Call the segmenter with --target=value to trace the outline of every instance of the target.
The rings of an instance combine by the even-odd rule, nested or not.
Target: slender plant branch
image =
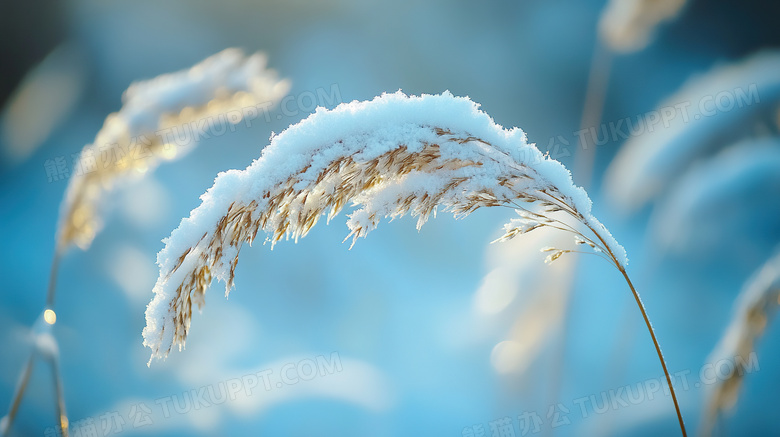
[[[687,436],[686,430],[679,405],[672,383],[670,375],[668,370],[658,341],[655,335],[654,330],[651,324],[643,304],[639,295],[632,283],[624,268],[619,268],[630,288],[644,319],[654,344],[657,353],[665,374],[670,391],[675,407],[681,429],[683,436]]]
[[[642,315],[652,339],[666,378],[670,391],[678,418],[683,437],[687,437],[687,434],[679,405],[669,372],[658,341],[644,306],[639,295],[629,277],[625,269],[600,233],[579,213],[574,210],[565,208],[566,203],[563,199],[552,194],[544,190],[539,191],[547,195],[556,206],[561,206],[560,210],[568,213],[574,218],[586,226],[602,244],[594,243],[594,248],[598,247],[606,251],[607,259],[621,272],[630,288]],[[574,233],[580,236],[587,241],[592,241],[591,239],[562,221],[558,220],[552,220],[543,215],[535,214],[548,220],[544,225],[560,230]],[[558,359],[562,357],[564,346],[560,346]],[[567,227],[561,227],[549,224],[553,222],[559,223]],[[565,252],[581,252],[574,250],[568,250]],[[520,210],[527,211],[526,209],[518,206]],[[553,393],[557,393],[559,387],[557,387]]]
[[[600,38],[596,38],[589,73],[585,99],[580,124],[580,131],[598,126],[601,122],[611,69],[612,52],[601,42]],[[557,346],[551,393],[552,400],[556,401],[560,392],[561,376],[565,362],[565,356],[569,329],[568,314],[571,310],[570,302],[573,291],[573,281],[570,281],[569,287],[564,290],[561,297],[564,301],[563,308],[562,324]],[[580,183],[584,188],[588,189],[592,182],[596,151],[595,144],[590,144],[586,136],[579,136],[583,142],[575,153],[574,160],[575,174],[581,175]],[[616,262],[608,259],[611,264]],[[582,236],[592,242],[589,238]]]
[[[594,248],[597,247],[605,251],[607,260],[621,272],[630,288],[643,317],[654,344],[658,357],[663,369],[672,397],[682,433],[683,437],[687,437],[687,434],[679,405],[669,372],[658,341],[644,306],[639,295],[629,277],[625,269],[600,233],[578,212],[564,207],[566,204],[563,199],[543,190],[539,191],[546,194],[556,206],[561,206],[561,210],[568,213],[575,219],[586,226],[601,244],[594,243]],[[591,239],[562,221],[549,219],[547,216],[530,212],[535,215],[547,219],[548,223],[542,225],[568,232],[572,232],[588,241],[592,241]],[[551,222],[557,222],[568,228],[552,225]],[[563,346],[558,352],[561,359]],[[518,208],[524,211],[528,210],[518,205]],[[580,252],[573,250],[569,250],[566,252]],[[558,387],[556,389],[553,393],[557,393]]]
[[[23,397],[26,391],[36,356],[36,348],[32,349],[26,365],[19,378],[19,382],[7,415],[3,437],[8,437]],[[52,356],[48,358],[53,376],[56,401],[57,423],[59,424],[63,437],[68,437],[68,428],[69,424],[66,412],[62,379],[59,370],[59,363],[57,358]],[[62,251],[57,247],[55,250],[50,272],[45,310],[53,310],[56,293],[56,282]],[[56,312],[55,319],[50,321],[46,319],[43,323],[55,324],[56,320]]]
[[[3,435],[3,437],[8,436],[10,432],[11,426],[17,414],[22,399],[27,387],[34,364],[34,353],[29,357],[25,366],[19,378],[16,390],[7,415]]]
[[[63,385],[61,375],[59,369],[59,361],[56,355],[51,355],[48,359],[52,374],[56,395],[56,409],[58,420],[58,424],[61,430],[62,437],[68,437],[69,433],[69,421],[67,417],[63,391]]]
[[[55,250],[52,262],[50,273],[46,303],[46,307],[53,308],[55,300],[56,292],[56,284],[58,271],[61,258],[62,250],[60,250],[59,245]]]
[[[581,130],[596,128],[601,121],[609,80],[613,53],[597,38],[595,45],[590,68],[584,107],[580,126]],[[595,144],[589,144],[585,136],[579,137],[584,141],[575,155],[575,174],[581,175],[580,184],[587,189],[591,185],[596,152]]]
[[[579,253],[592,255],[596,255],[611,265],[617,267],[616,260],[612,257],[607,255],[607,249],[583,233],[564,221],[553,217],[534,212],[526,208],[514,201],[509,201],[512,206],[500,205],[513,209],[522,211],[539,218],[547,222],[544,226],[573,234],[581,238],[588,243],[593,245],[591,247],[596,250],[595,253],[575,250],[567,250],[571,253]],[[584,217],[571,210],[566,209],[562,210],[573,217],[578,221],[583,221]],[[560,198],[547,194],[557,202],[564,203]],[[564,227],[556,226],[550,223],[556,223]]]
[[[664,371],[673,401],[681,430],[683,437],[687,437],[687,434],[682,415],[669,372],[653,327],[650,321],[643,303],[640,297],[628,275],[624,267],[618,263],[615,256],[606,244],[599,233],[589,225],[586,224],[595,235],[603,242],[610,254],[616,261],[616,265],[618,269],[624,277],[632,293],[642,315],[654,344],[658,357]]]

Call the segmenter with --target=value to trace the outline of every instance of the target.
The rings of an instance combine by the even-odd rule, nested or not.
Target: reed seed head
[[[506,130],[496,124],[470,100],[446,94],[435,96],[408,97],[400,92],[381,96],[371,102],[353,102],[329,111],[321,110],[274,138],[261,157],[245,170],[222,173],[202,199],[203,203],[191,213],[171,235],[157,258],[161,268],[154,299],[147,308],[143,343],[152,349],[154,357],[165,357],[174,345],[183,346],[189,330],[193,303],[203,306],[206,290],[214,277],[226,283],[226,295],[233,284],[240,249],[244,243],[252,243],[261,232],[272,246],[283,239],[297,239],[305,236],[323,217],[330,221],[349,203],[355,208],[346,220],[352,244],[376,228],[382,218],[416,217],[418,229],[440,209],[461,218],[483,207],[506,206],[521,212],[521,219],[507,226],[505,240],[539,227],[560,225],[552,216],[558,213],[603,232],[617,263],[626,263],[624,251],[590,213],[590,201],[582,189],[572,184],[570,174],[561,164],[544,156],[532,145],[528,145],[520,129]]]
[[[230,113],[230,122],[238,123],[245,114],[244,109],[263,103],[277,103],[289,89],[289,82],[276,79],[276,73],[266,69],[265,56],[259,53],[247,57],[238,49],[227,49],[204,60],[190,69],[175,73],[165,74],[153,79],[132,84],[123,94],[123,106],[119,111],[108,116],[93,143],[84,147],[77,162],[66,192],[57,233],[57,251],[61,252],[74,244],[83,249],[88,248],[101,226],[100,209],[102,196],[115,185],[130,177],[143,175],[165,160],[170,160],[182,155],[196,142],[199,134],[194,133],[189,123],[212,122],[214,118]],[[180,129],[184,135],[174,135],[174,129]]]

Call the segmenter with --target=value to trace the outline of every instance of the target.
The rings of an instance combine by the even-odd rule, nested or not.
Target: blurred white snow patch
[[[131,435],[147,434],[156,435],[168,431],[177,431],[183,435],[213,433],[222,422],[224,409],[221,405],[213,405],[206,408],[194,408],[189,400],[180,392],[178,393],[165,394],[156,399],[146,399],[131,397],[122,399],[107,410],[97,412],[90,417],[97,418],[106,414],[116,413],[125,420],[125,428],[131,429]],[[72,422],[71,427],[71,435],[77,435],[78,422]],[[177,412],[176,407],[185,409]]]
[[[607,199],[624,214],[633,213],[675,185],[688,166],[703,156],[709,156],[743,138],[753,136],[756,122],[769,115],[774,116],[780,96],[780,51],[763,51],[737,63],[717,67],[703,75],[689,79],[683,87],[659,105],[656,111],[626,119],[628,138],[608,167],[603,184]]]
[[[642,434],[648,430],[655,430],[658,435],[674,435],[679,434],[679,428],[674,406],[671,397],[666,394],[666,389],[662,389],[657,392],[648,391],[646,384],[651,380],[635,381],[630,384],[631,390],[636,391],[639,383],[642,400],[636,403],[630,402],[628,406],[618,405],[619,408],[615,408],[610,404],[609,389],[589,396],[589,402],[581,405],[591,405],[588,416],[583,419],[577,431],[577,435],[593,436],[610,435],[633,435]],[[683,396],[679,399],[682,412],[697,410],[700,406],[693,403],[693,396]],[[596,413],[592,406],[596,404],[601,406],[603,402],[611,407],[603,414]],[[653,380],[662,386],[666,384],[665,378],[662,376]],[[659,424],[668,425],[667,434],[659,432]],[[575,410],[580,414],[580,409]]]
[[[518,292],[518,288],[514,279],[514,275],[507,269],[495,268],[485,276],[480,287],[477,291],[474,297],[474,306],[477,312],[483,315],[493,315],[501,312],[507,308],[515,298]]]
[[[251,369],[225,371],[202,378],[200,382],[194,384],[184,383],[182,389],[161,393],[154,399],[124,399],[113,406],[109,411],[116,412],[132,425],[135,414],[150,418],[138,422],[150,424],[132,427],[134,433],[157,434],[167,430],[190,430],[209,433],[217,429],[228,416],[256,416],[277,405],[312,399],[334,400],[351,404],[373,411],[383,411],[394,405],[394,395],[391,384],[382,372],[364,361],[340,357],[340,370],[308,380],[301,379],[294,383],[281,386],[273,386],[267,391],[262,380],[254,387],[244,386],[234,394],[224,395],[220,403],[211,398],[212,389],[221,393],[231,381],[242,381],[250,375],[256,375],[259,369],[273,370],[269,378],[278,380],[285,366],[311,358],[313,354],[291,356],[263,364]],[[199,404],[193,399],[198,390],[207,392],[206,403]],[[209,363],[201,357],[187,357],[190,362]],[[105,411],[93,416],[100,417]]]
[[[126,244],[115,248],[105,260],[105,269],[131,302],[138,305],[143,305],[148,299],[150,291],[156,279],[157,273],[154,256],[145,253],[136,247]]]
[[[506,340],[495,345],[491,353],[490,360],[492,365],[497,372],[501,374],[506,374],[515,372],[522,363],[526,361],[524,357],[527,351],[526,347],[517,341]]]
[[[26,75],[10,97],[0,116],[0,131],[2,135],[3,153],[8,163],[15,164],[23,162],[45,141],[56,127],[64,121],[74,108],[83,92],[86,79],[86,71],[82,54],[76,46],[71,43],[63,43],[54,50]]]
[[[59,350],[58,345],[56,340],[51,333],[47,332],[39,334],[35,336],[35,347],[37,352],[42,355],[50,358],[55,357],[59,355]]]
[[[16,383],[20,366],[24,363],[25,356],[29,351],[29,347],[31,340],[30,331],[30,327],[22,324],[13,318],[9,312],[7,312],[8,308],[4,308],[0,313],[0,342],[3,346],[3,351],[5,359],[0,360],[0,382],[12,386]]]
[[[193,324],[191,332],[196,335],[187,342],[186,354],[176,354],[169,356],[164,366],[151,366],[165,372],[171,372],[186,386],[199,386],[213,382],[215,378],[229,379],[236,374],[232,366],[236,361],[247,357],[247,346],[260,343],[258,337],[262,336],[263,330],[253,315],[241,306],[222,301],[204,308],[203,312],[194,316],[200,319],[199,324]]]
[[[170,211],[171,198],[167,188],[160,183],[153,177],[147,177],[133,181],[133,185],[122,191],[121,209],[124,216],[132,223],[142,229],[150,229],[161,224]]]
[[[766,200],[775,197],[780,188],[780,144],[777,139],[747,141],[728,148],[715,156],[694,166],[681,177],[674,190],[658,207],[651,217],[650,226],[654,236],[653,240],[662,251],[681,252],[693,249],[708,250],[721,239],[717,237],[729,229],[737,229],[749,220],[752,213],[759,210],[766,214],[780,211]]]
[[[395,402],[395,396],[392,386],[384,373],[374,366],[362,360],[340,357],[342,370],[306,381],[302,380],[295,384],[286,385],[266,391],[261,389],[262,385],[248,396],[244,390],[238,392],[236,400],[229,403],[239,414],[249,415],[259,413],[279,404],[308,399],[326,399],[340,401],[356,405],[372,411],[383,411],[389,409]],[[292,363],[297,363],[314,355],[307,356],[289,356],[273,362],[263,364],[257,369],[270,369],[275,373]],[[244,374],[251,374],[257,371],[248,371]]]
[[[0,435],[5,435],[7,431],[8,425],[8,417],[7,415],[0,418]]]

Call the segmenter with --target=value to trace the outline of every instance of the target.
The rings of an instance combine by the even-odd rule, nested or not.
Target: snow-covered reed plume
[[[174,345],[183,346],[187,335],[193,302],[201,306],[212,276],[226,283],[226,294],[231,289],[241,244],[252,243],[261,230],[268,234],[267,240],[274,244],[284,237],[303,238],[325,213],[330,221],[349,201],[359,208],[351,213],[347,222],[353,242],[376,228],[382,217],[398,218],[408,213],[418,217],[418,229],[440,205],[460,218],[481,207],[506,205],[518,209],[520,216],[505,226],[504,240],[543,226],[565,226],[549,215],[561,211],[594,230],[604,240],[591,244],[612,255],[613,261],[620,269],[626,266],[625,251],[591,214],[591,202],[584,190],[572,184],[570,173],[560,163],[543,156],[535,146],[529,145],[521,129],[504,130],[467,98],[457,98],[448,93],[433,96],[409,97],[399,92],[384,95],[371,101],[343,104],[330,111],[322,109],[273,138],[261,157],[244,170],[221,173],[202,198],[202,204],[172,232],[158,258],[161,273],[154,290],[156,296],[146,311],[145,343],[157,357],[165,356]]]
[[[767,325],[775,313],[780,302],[780,252],[778,252],[763,265],[759,270],[745,285],[737,299],[732,320],[707,362],[715,363],[725,359],[734,363],[728,376],[724,379],[719,378],[717,384],[708,392],[703,421],[703,435],[710,435],[718,416],[730,409],[736,404],[746,371],[745,366],[752,362],[751,356],[756,350],[755,343],[766,330]]]
[[[640,134],[630,137],[607,170],[604,186],[611,201],[626,212],[633,212],[675,183],[681,172],[699,157],[710,154],[754,133],[757,124],[763,121],[769,126],[774,126],[780,93],[780,52],[762,52],[736,64],[716,68],[704,76],[692,79],[679,91],[659,105],[659,112],[666,121],[655,124],[651,131],[649,120],[632,120]]]
[[[678,15],[685,4],[685,0],[610,0],[602,14],[599,24],[600,36],[612,50],[626,53],[640,50],[648,45],[657,27],[664,22],[674,19]]]
[[[103,194],[123,178],[143,173],[153,168],[162,160],[182,155],[197,139],[198,134],[178,135],[172,140],[174,127],[186,126],[181,132],[190,132],[211,117],[231,113],[230,122],[237,124],[246,113],[241,110],[260,104],[279,102],[289,89],[288,81],[277,79],[276,73],[267,69],[265,55],[258,53],[248,57],[237,49],[227,49],[206,59],[189,69],[133,84],[123,94],[123,105],[119,111],[108,116],[92,144],[88,144],[83,150],[73,176],[70,180],[65,200],[62,207],[57,240],[58,253],[75,243],[82,248],[88,247],[100,227],[99,206]],[[190,122],[197,122],[195,127],[187,126]]]
[[[123,105],[119,111],[108,116],[93,143],[85,146],[70,180],[61,209],[44,315],[49,314],[48,324],[53,325],[56,320],[54,305],[58,262],[64,251],[74,244],[84,249],[90,245],[100,225],[99,210],[101,198],[115,184],[129,177],[142,174],[154,167],[163,159],[171,159],[182,152],[174,147],[192,146],[200,133],[174,139],[176,146],[165,142],[165,131],[193,122],[201,124],[206,118],[232,112],[230,122],[237,123],[245,114],[244,109],[260,104],[270,106],[280,100],[290,87],[286,81],[279,81],[273,71],[267,70],[265,57],[259,53],[247,57],[238,49],[227,49],[202,61],[188,70],[160,76],[154,79],[133,84],[124,92]],[[20,378],[20,389],[14,394],[8,414],[0,422],[0,430],[3,436],[10,429],[25,391],[35,357],[33,352]],[[68,423],[56,355],[49,354],[57,397],[58,422],[63,436],[68,436]],[[52,351],[57,349],[56,338],[51,335],[44,338]]]
[[[653,241],[664,251],[680,252],[693,248],[703,251],[713,250],[712,243],[722,243],[713,237],[727,230],[741,243],[753,235],[761,235],[757,240],[765,241],[767,236],[780,230],[775,218],[780,212],[780,206],[766,200],[777,196],[780,191],[780,138],[745,141],[724,150],[716,155],[693,166],[680,179],[671,193],[659,202],[651,217],[650,226],[654,236]],[[757,210],[767,219],[757,220],[756,214]]]
[[[318,109],[314,114],[275,137],[259,158],[243,171],[222,172],[202,198],[202,204],[172,232],[158,258],[160,275],[154,289],[155,297],[147,308],[143,344],[152,350],[152,359],[166,356],[173,346],[183,347],[190,327],[193,302],[201,307],[213,277],[226,283],[226,295],[232,286],[240,250],[244,242],[251,244],[262,230],[272,245],[284,237],[296,239],[305,236],[324,214],[330,220],[350,201],[357,209],[350,214],[347,224],[352,242],[374,230],[382,217],[417,216],[418,229],[440,207],[461,218],[482,207],[505,206],[518,210],[519,217],[506,225],[502,241],[545,226],[574,233],[576,240],[605,256],[625,277],[641,309],[667,376],[666,366],[639,297],[627,276],[625,251],[591,212],[591,202],[584,190],[574,185],[568,170],[558,162],[545,156],[533,145],[527,143],[523,130],[502,128],[468,98],[457,98],[448,93],[410,98],[399,92],[380,96],[372,101],[345,103],[332,110]],[[549,261],[554,261],[571,250],[550,249]],[[680,412],[674,396],[681,428],[685,433]]]

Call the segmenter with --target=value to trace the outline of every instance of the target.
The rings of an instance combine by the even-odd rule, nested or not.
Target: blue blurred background
[[[417,232],[412,218],[387,223],[351,250],[341,242],[348,231],[340,219],[318,227],[300,242],[244,249],[229,302],[213,286],[202,314],[195,314],[186,350],[146,367],[149,351],[142,346],[144,311],[157,275],[155,257],[164,239],[194,207],[219,171],[247,166],[268,142],[269,136],[306,117],[312,108],[298,107],[291,111],[274,110],[269,121],[206,140],[184,158],[164,165],[144,179],[112,191],[104,228],[88,251],[69,250],[60,267],[55,334],[59,342],[65,398],[72,431],[96,423],[97,435],[451,435],[671,435],[678,430],[671,399],[660,391],[648,397],[662,373],[640,315],[619,272],[592,256],[546,266],[538,249],[555,235],[491,246],[511,210],[482,210],[459,222],[444,213]],[[592,181],[578,172],[579,132],[604,1],[432,2],[175,1],[163,2],[29,0],[0,5],[0,101],[3,108],[0,141],[0,223],[3,239],[0,296],[0,410],[5,414],[31,347],[29,331],[43,309],[59,208],[67,181],[49,181],[44,163],[59,156],[70,161],[95,136],[107,115],[120,109],[122,92],[134,81],[184,69],[227,47],[266,52],[270,67],[292,82],[292,97],[325,90],[338,101],[317,102],[329,106],[400,89],[409,94],[450,92],[471,97],[503,127],[520,126],[539,147],[574,170],[574,182],[588,186],[597,215],[628,250],[632,278],[643,296],[672,371],[688,379],[678,395],[690,430],[697,430],[710,385],[699,377],[730,319],[735,296],[780,241],[777,216],[778,184],[762,184],[759,200],[738,197],[706,215],[705,245],[670,252],[654,244],[652,202],[628,215],[606,198],[603,175],[626,140],[616,137],[596,146]],[[692,78],[780,45],[779,5],[768,1],[691,0],[673,21],[661,25],[646,48],[612,56],[601,121],[646,115]],[[780,326],[770,323],[757,347],[759,370],[748,375],[736,406],[721,423],[721,431],[741,435],[780,434],[775,405],[780,379],[780,353],[771,347],[780,337]],[[271,369],[275,383],[285,366],[319,358],[338,364],[334,373],[241,396],[210,407],[194,408],[191,390],[223,390],[228,381]],[[47,435],[56,424],[54,393],[46,363],[37,363],[11,435]],[[777,101],[767,117],[746,121],[746,138],[777,134]],[[600,408],[620,387],[640,387],[645,398],[629,405]],[[717,211],[748,211],[739,223],[718,222]],[[124,424],[104,429],[112,413],[118,413]],[[182,407],[164,414],[172,396]],[[674,193],[672,185],[656,201]]]

